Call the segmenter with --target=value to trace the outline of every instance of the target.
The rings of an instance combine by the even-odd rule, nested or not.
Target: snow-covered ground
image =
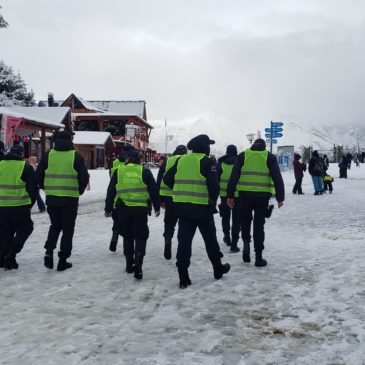
[[[18,271],[0,272],[0,364],[157,364],[258,365],[269,364],[308,364],[354,365],[365,364],[365,234],[364,230],[365,182],[365,166],[351,168],[348,180],[337,179],[337,170],[334,164],[330,169],[335,178],[333,195],[314,196],[310,177],[306,174],[303,187],[306,195],[301,196],[290,194],[294,179],[290,173],[285,173],[287,195],[284,208],[274,210],[272,218],[267,222],[265,257],[269,263],[266,268],[255,268],[253,264],[243,264],[240,254],[230,254],[222,243],[222,250],[226,253],[223,261],[232,264],[231,272],[221,280],[215,282],[200,234],[195,237],[190,272],[193,285],[185,290],[178,289],[178,279],[174,261],[168,262],[163,259],[163,217],[150,219],[150,236],[144,267],[144,278],[140,283],[124,272],[124,259],[119,245],[115,255],[108,251],[112,220],[103,217],[103,203],[108,177],[105,171],[92,171],[91,189],[81,200],[72,258],[73,268],[65,272],[49,271],[43,267],[43,246],[47,233],[49,221],[46,214],[34,214],[35,230],[18,259],[20,266]],[[216,216],[219,239],[223,239],[220,223]]]

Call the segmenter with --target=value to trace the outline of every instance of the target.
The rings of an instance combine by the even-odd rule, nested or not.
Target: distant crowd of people
[[[309,161],[308,171],[312,178],[314,189],[314,195],[322,195],[328,191],[332,195],[334,178],[328,174],[329,163],[329,159],[327,155],[320,156],[317,150],[312,152],[312,156]],[[294,168],[295,184],[293,188],[293,194],[304,194],[302,190],[302,182],[304,175],[304,173],[307,169],[307,164],[301,161],[301,155],[295,152],[293,164]],[[354,159],[355,166],[359,166],[359,160],[356,156],[355,158],[349,153],[342,155],[338,164],[339,170],[339,178],[343,178],[347,179],[347,172],[351,167],[351,163]]]

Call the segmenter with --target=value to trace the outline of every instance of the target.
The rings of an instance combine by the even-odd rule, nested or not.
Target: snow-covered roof
[[[144,100],[130,101],[110,101],[106,100],[102,101],[91,101],[90,99],[89,103],[101,109],[127,116],[137,116],[142,119],[146,120],[145,102]]]
[[[70,109],[67,107],[21,107],[17,106],[15,107],[0,107],[0,114],[17,117],[18,118],[23,118],[28,121],[43,126],[55,129],[63,128],[66,126],[62,123]]]
[[[115,148],[115,144],[110,133],[108,132],[86,131],[75,131],[74,134],[73,143],[77,145],[97,145],[104,146],[108,140],[109,139],[111,140]]]

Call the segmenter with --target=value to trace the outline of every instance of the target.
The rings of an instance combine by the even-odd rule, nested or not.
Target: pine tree
[[[0,61],[0,106],[11,106],[15,105],[22,106],[35,106],[34,95],[33,90],[29,91],[27,90],[26,85],[24,81],[19,74],[14,74],[12,67],[7,66],[3,61]]]
[[[8,24],[1,14],[0,15],[0,28],[4,28],[8,27]],[[1,5],[0,8],[1,10]]]

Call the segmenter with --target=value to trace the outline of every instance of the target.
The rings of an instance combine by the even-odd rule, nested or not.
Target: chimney
[[[49,107],[53,107],[54,105],[54,97],[52,92],[49,92],[48,95],[48,105]]]

